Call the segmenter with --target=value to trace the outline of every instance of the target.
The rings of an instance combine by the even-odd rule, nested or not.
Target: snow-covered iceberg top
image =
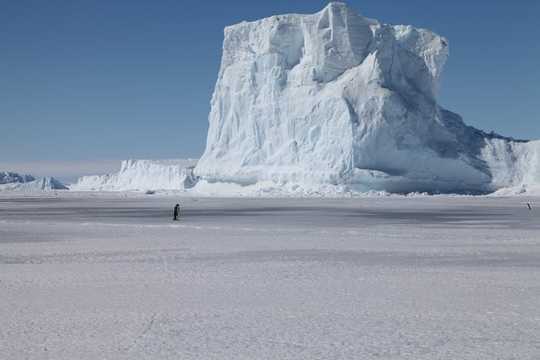
[[[316,14],[308,15],[295,14],[275,16],[252,22],[244,22],[225,28],[221,67],[212,100],[206,149],[195,170],[205,184],[232,183],[244,186],[270,182],[288,187],[292,184],[311,188],[321,185],[332,185],[362,191],[416,192],[462,192],[483,193],[528,182],[538,183],[538,144],[519,141],[484,132],[465,125],[460,116],[438,106],[436,99],[440,78],[449,53],[449,45],[446,39],[428,30],[399,25],[387,25],[360,15],[343,3],[333,2]]]
[[[182,190],[190,188],[194,186],[197,180],[193,173],[193,169],[198,160],[190,159],[176,159],[174,160],[126,160],[121,163],[120,171],[116,173],[103,175],[87,176],[82,177],[74,184],[70,186],[70,190],[83,191],[128,191],[137,190],[141,191],[152,190]]]

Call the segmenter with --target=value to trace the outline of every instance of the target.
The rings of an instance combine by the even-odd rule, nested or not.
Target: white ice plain
[[[540,209],[528,210],[522,198],[468,197],[385,197],[350,199],[243,199],[181,198],[182,220],[172,223],[171,212],[175,198],[117,193],[63,193],[34,195],[0,195],[0,358],[5,359],[420,359],[514,359],[540,359]],[[528,198],[535,205],[540,199]]]

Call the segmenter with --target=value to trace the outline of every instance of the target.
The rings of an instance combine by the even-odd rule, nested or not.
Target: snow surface
[[[333,185],[360,191],[485,193],[511,187],[531,189],[540,182],[540,142],[522,142],[483,132],[465,125],[460,116],[442,108],[436,103],[437,88],[449,51],[446,39],[428,30],[405,26],[391,26],[359,15],[342,3],[331,3],[320,12],[312,15],[280,15],[252,22],[245,22],[225,28],[221,67],[212,100],[206,149],[194,172],[203,179],[205,188],[214,183],[220,189],[223,183],[244,185],[269,184],[275,186],[311,188]]]
[[[83,177],[70,187],[71,190],[80,191],[105,191],[152,190],[179,190],[188,189],[194,186],[198,179],[193,174],[193,168],[197,161],[193,159],[178,159],[176,160],[130,160],[122,161],[120,171],[116,173],[104,175],[88,176]]]
[[[141,194],[61,192],[59,196],[0,194],[0,359],[27,359],[287,359],[536,360],[540,357],[540,286],[540,219],[539,212],[540,198],[434,197],[391,197],[363,199],[247,199],[181,198],[182,220],[175,223],[170,220],[176,199]],[[534,211],[527,210],[524,201],[533,202]]]

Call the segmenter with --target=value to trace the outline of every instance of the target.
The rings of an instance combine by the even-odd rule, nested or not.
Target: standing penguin
[[[173,220],[176,221],[177,221],[179,216],[180,206],[179,204],[176,204],[174,208],[173,215]]]

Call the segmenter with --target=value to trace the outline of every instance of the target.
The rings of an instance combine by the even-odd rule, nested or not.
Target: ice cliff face
[[[486,192],[525,181],[539,181],[538,164],[535,171],[530,170],[530,161],[538,161],[538,144],[514,141],[510,139],[485,133],[465,125],[459,116],[440,107],[436,101],[439,80],[448,55],[448,40],[427,30],[404,26],[386,25],[359,15],[342,3],[332,3],[320,12],[312,15],[291,15],[275,16],[255,22],[244,22],[226,28],[221,66],[211,105],[207,147],[194,172],[208,182],[230,182],[249,185],[260,182],[345,185],[358,190],[385,190],[393,192],[427,191],[440,192]]]
[[[487,163],[492,175],[492,182],[493,188],[498,190],[497,193],[503,195],[511,195],[527,193],[531,193],[540,195],[540,141],[530,141],[525,143],[500,140],[492,140],[487,142],[486,146],[482,150],[482,157]]]
[[[115,191],[138,190],[179,190],[191,188],[195,185],[197,179],[193,174],[193,168],[197,160],[186,159],[188,160],[130,160],[122,161],[120,171],[117,173],[104,175],[90,176],[86,176],[79,179],[78,182],[70,187],[71,190],[82,191]]]

